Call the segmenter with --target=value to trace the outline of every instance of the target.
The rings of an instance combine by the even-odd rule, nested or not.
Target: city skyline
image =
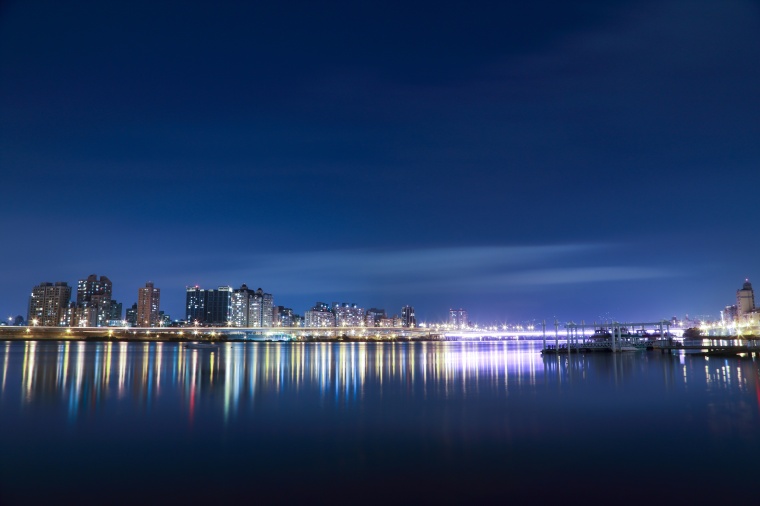
[[[446,321],[449,308],[464,308],[479,321],[540,319],[589,320],[605,315],[643,321],[688,313],[714,315],[733,301],[737,280],[760,279],[760,235],[753,233],[760,169],[760,96],[760,6],[754,1],[537,2],[524,3],[413,2],[391,10],[385,2],[280,2],[273,4],[182,2],[5,2],[0,9],[0,158],[4,176],[0,226],[8,239],[0,255],[0,312],[25,315],[29,289],[42,281],[77,280],[90,272],[106,273],[125,309],[146,279],[161,288],[161,309],[179,316],[186,286],[263,286],[283,305],[303,312],[317,300],[352,300],[364,307],[396,308],[413,303],[418,318]]]
[[[155,327],[175,323],[254,328],[259,327],[294,326],[319,327],[323,326],[414,327],[418,321],[414,307],[407,304],[403,305],[397,314],[373,307],[335,301],[331,304],[318,301],[311,309],[300,310],[276,304],[273,295],[260,288],[252,290],[244,283],[238,288],[223,285],[215,288],[203,288],[197,285],[185,287],[185,303],[177,317],[158,309],[161,289],[149,281],[138,289],[137,301],[132,306],[132,317],[128,305],[125,313],[120,312],[123,304],[112,296],[112,284],[109,277],[92,274],[77,282],[76,301],[70,301],[72,290],[67,281],[43,282],[33,287],[29,298],[26,325],[34,325],[57,326],[82,326],[99,327],[131,325],[142,327]],[[748,277],[736,291],[736,303],[715,309],[715,314],[685,313],[681,315],[663,316],[657,320],[683,320],[691,324],[738,322],[748,317],[755,326],[760,310],[755,304],[752,285]],[[457,329],[469,325],[518,325],[542,321],[546,322],[548,318],[500,318],[488,320],[478,317],[479,309],[475,307],[475,318],[470,318],[468,309],[451,307],[446,318],[418,318],[421,324],[443,323],[447,322]],[[606,314],[586,321],[598,323],[633,320]],[[104,290],[109,295],[101,303],[90,304],[93,295],[103,294]],[[23,315],[9,315],[8,320],[18,326]],[[284,314],[286,325],[277,319],[278,311]],[[330,314],[330,323],[322,317],[324,313]],[[563,322],[561,318],[554,317],[548,321]],[[388,321],[379,324],[378,318]]]

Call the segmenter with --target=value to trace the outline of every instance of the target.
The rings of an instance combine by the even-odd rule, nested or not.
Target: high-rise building
[[[402,326],[406,328],[412,328],[416,327],[416,320],[414,308],[411,306],[407,305],[402,307],[401,314]]]
[[[311,310],[306,311],[305,316],[305,320],[304,327],[335,327],[335,316],[328,305],[322,302],[317,302]]]
[[[159,325],[160,321],[159,317],[160,295],[160,289],[155,287],[153,282],[147,282],[145,286],[138,289],[137,316],[137,322],[139,327],[154,327]]]
[[[365,325],[364,315],[365,311],[364,308],[360,308],[354,302],[353,304],[333,302],[332,310],[335,316],[335,325],[339,327],[349,326],[350,327],[357,327]]]
[[[113,321],[118,321],[122,319],[122,303],[117,302],[117,301],[112,299],[111,302],[109,314],[109,319]]]
[[[187,323],[191,325],[198,324],[216,326],[225,326],[229,323],[232,324],[232,297],[234,290],[229,286],[222,286],[212,290],[205,290],[196,286],[186,288],[186,307]]]
[[[266,293],[260,288],[256,292],[257,297],[261,299],[261,327],[272,327],[274,323],[273,318],[273,313],[274,303],[272,294]]]
[[[74,326],[86,326],[91,327],[102,326],[106,326],[108,322],[111,310],[112,290],[112,282],[105,276],[98,277],[95,273],[83,280],[79,280],[77,287],[77,310],[72,317],[70,324]]]
[[[204,323],[206,315],[206,291],[197,286],[186,288],[186,322],[191,325],[198,323]]]
[[[381,319],[386,319],[386,314],[385,309],[371,308],[366,311],[365,320],[365,326],[370,327],[378,327]]]
[[[736,297],[737,317],[741,317],[752,312],[755,308],[754,293],[751,283],[746,279],[741,289],[737,290]]]
[[[466,328],[469,324],[467,311],[461,308],[457,309],[451,308],[449,315],[449,324],[457,329],[462,329]]]
[[[107,297],[110,301],[112,294],[112,282],[105,276],[100,276],[100,279],[96,274],[92,274],[84,280],[79,280],[77,290],[77,303],[87,302],[91,302],[94,296],[102,296]]]
[[[273,311],[274,319],[274,325],[282,327],[291,327],[296,326],[295,321],[296,316],[293,311],[292,308],[288,308],[283,306],[275,306],[275,310]]]
[[[132,327],[137,326],[138,317],[137,316],[137,310],[138,306],[135,302],[131,307],[126,310],[125,315],[125,320],[127,324]]]
[[[56,326],[65,325],[66,321],[66,314],[71,296],[71,289],[66,282],[61,282],[51,283],[43,282],[33,288],[30,297],[27,321],[31,324],[46,326]]]
[[[233,288],[229,286],[220,286],[216,290],[206,290],[206,315],[204,323],[214,326],[220,326],[227,325],[231,317],[231,297],[233,292]]]
[[[240,288],[233,291],[231,298],[231,321],[233,326],[238,327],[249,327],[250,324],[252,304],[255,292],[249,289],[245,283]]]

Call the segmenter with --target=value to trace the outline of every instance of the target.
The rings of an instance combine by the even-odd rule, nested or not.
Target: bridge
[[[349,326],[335,327],[239,327],[226,326],[206,327],[196,326],[174,327],[68,327],[30,325],[32,326],[0,326],[0,339],[7,338],[81,339],[94,338],[170,340],[225,340],[284,341],[312,339],[337,339],[343,337],[358,339],[378,340],[413,339],[459,341],[541,339],[543,331],[534,329],[482,328],[453,329],[443,325],[410,328]]]

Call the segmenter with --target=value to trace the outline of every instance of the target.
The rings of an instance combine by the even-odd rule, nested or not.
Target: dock
[[[578,325],[572,322],[565,325],[565,338],[559,339],[559,324],[555,321],[554,344],[547,343],[545,322],[543,326],[543,344],[541,352],[544,355],[557,355],[577,353],[589,353],[606,352],[610,353],[652,350],[664,353],[681,352],[709,355],[729,356],[743,354],[760,355],[760,339],[753,337],[706,336],[690,339],[678,339],[670,333],[670,322],[665,320],[656,322],[613,323],[601,329],[594,324],[592,334],[587,333],[585,324]]]

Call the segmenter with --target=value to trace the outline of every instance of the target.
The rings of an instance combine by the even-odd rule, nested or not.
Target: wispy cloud
[[[274,254],[242,254],[228,257],[225,268],[214,272],[206,271],[201,282],[238,284],[244,282],[276,291],[281,294],[311,294],[343,292],[351,293],[402,290],[409,293],[431,293],[448,290],[471,291],[510,291],[528,286],[540,286],[652,279],[679,275],[670,268],[635,265],[605,265],[606,252],[611,246],[594,244],[566,245],[457,247],[399,250],[343,250]],[[174,272],[178,278],[192,273]]]

